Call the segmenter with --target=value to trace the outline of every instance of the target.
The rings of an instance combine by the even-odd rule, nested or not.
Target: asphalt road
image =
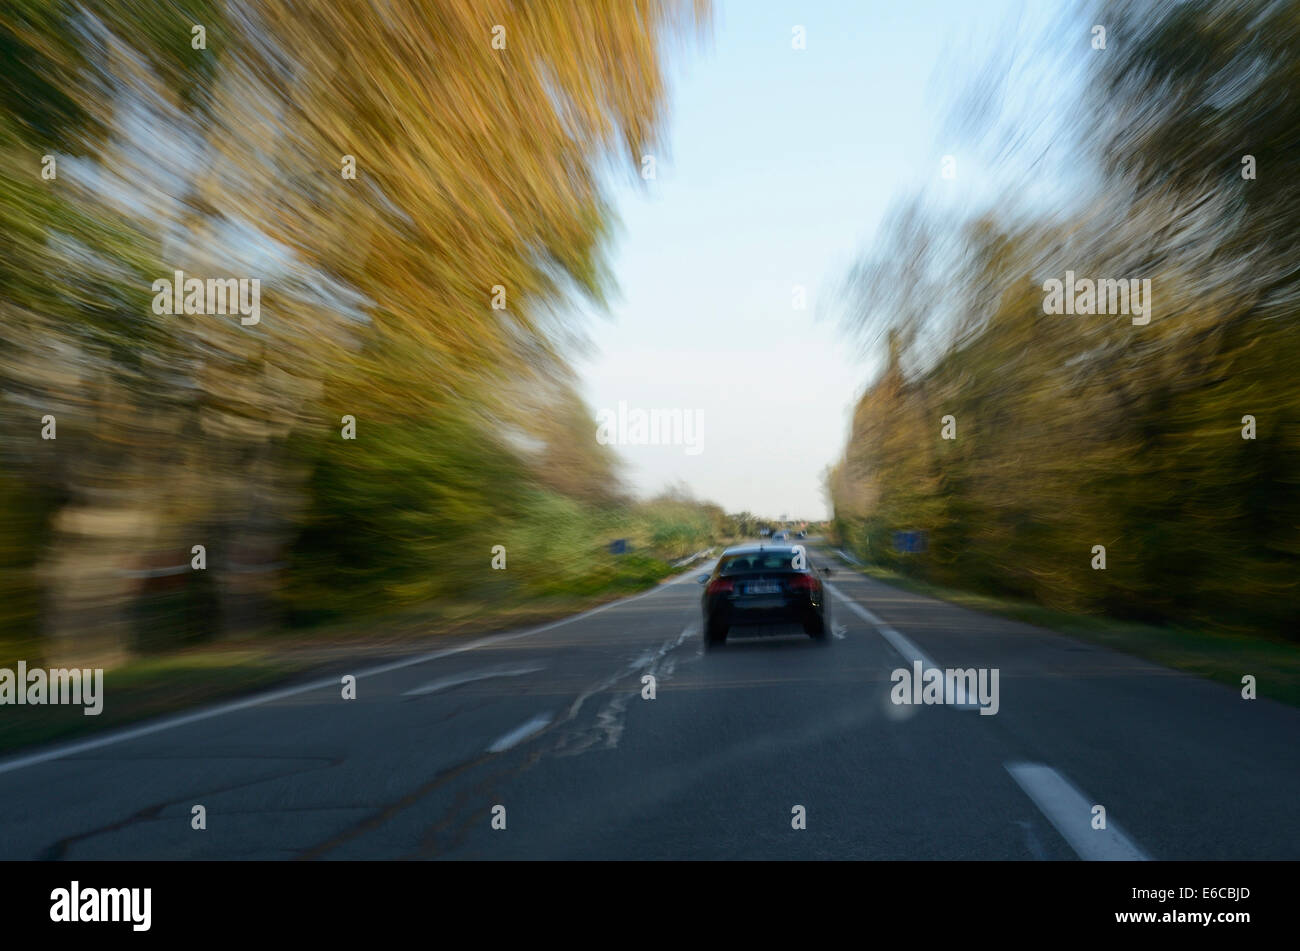
[[[455,643],[430,655],[357,668],[356,699],[344,700],[339,680],[304,685],[90,741],[0,760],[0,859],[341,859],[358,858],[587,859],[1299,859],[1300,711],[1072,639],[895,589],[839,568],[832,577],[834,641],[822,648],[804,635],[731,640],[720,651],[702,651],[696,576],[706,565],[649,592],[539,629]],[[995,716],[968,706],[894,704],[890,674],[918,659],[941,667],[998,669],[999,699]],[[206,829],[191,828],[194,805],[206,810]],[[1093,829],[1095,805],[1106,809],[1106,829]],[[642,698],[646,675],[655,677],[655,699]],[[793,828],[801,806],[806,828]]]

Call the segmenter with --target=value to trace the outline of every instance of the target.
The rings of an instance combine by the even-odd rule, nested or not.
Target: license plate
[[[748,584],[746,588],[746,594],[753,595],[776,594],[780,592],[781,588],[779,583],[775,582],[758,582]]]

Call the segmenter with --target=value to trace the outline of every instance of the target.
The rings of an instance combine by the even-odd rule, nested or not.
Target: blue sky
[[[985,48],[1008,44],[1007,27],[1025,6],[1018,0],[916,0],[906,3],[719,1],[711,38],[675,65],[665,154],[656,155],[656,178],[642,187],[620,186],[615,195],[623,227],[610,259],[620,289],[607,316],[589,320],[594,354],[577,362],[585,396],[596,413],[625,401],[631,408],[699,410],[703,451],[689,455],[682,446],[617,446],[629,484],[644,496],[681,480],[699,497],[768,516],[825,517],[820,472],[841,453],[853,404],[878,367],[875,354],[864,356],[836,325],[833,294],[855,257],[865,250],[892,201],[924,185],[936,189],[978,189],[977,161],[942,140],[950,100]],[[958,175],[953,183],[939,178],[943,155],[956,154]],[[806,27],[807,49],[791,49],[794,25]],[[794,309],[795,285],[807,287],[806,310]]]

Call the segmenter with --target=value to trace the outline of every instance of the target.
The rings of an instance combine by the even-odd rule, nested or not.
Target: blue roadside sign
[[[896,551],[902,553],[917,553],[925,551],[927,547],[927,533],[923,531],[899,531],[893,533],[893,540]]]

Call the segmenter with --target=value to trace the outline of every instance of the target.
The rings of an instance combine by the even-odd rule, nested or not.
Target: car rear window
[[[768,570],[794,570],[795,551],[791,548],[774,548],[757,552],[724,556],[721,562],[720,575],[726,575]]]

